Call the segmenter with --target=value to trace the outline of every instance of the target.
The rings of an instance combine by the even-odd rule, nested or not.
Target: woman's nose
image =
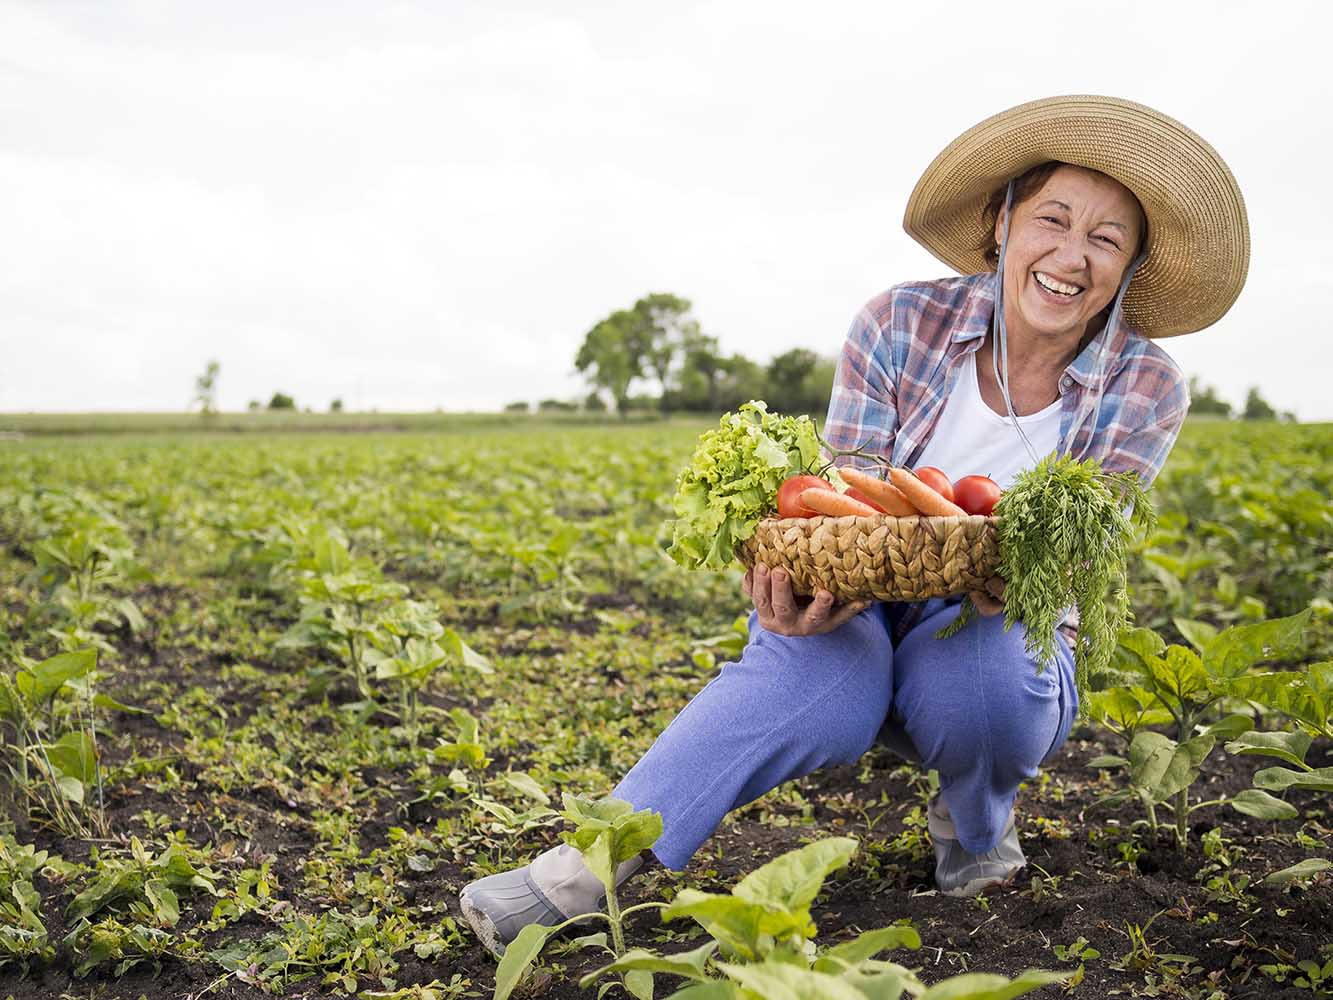
[[[1072,231],[1065,234],[1055,249],[1054,260],[1060,267],[1072,271],[1079,271],[1084,268],[1086,261],[1086,253],[1083,238]]]

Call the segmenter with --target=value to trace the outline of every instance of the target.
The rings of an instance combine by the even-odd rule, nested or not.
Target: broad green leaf
[[[1208,690],[1208,677],[1202,661],[1194,651],[1182,646],[1173,645],[1166,648],[1164,656],[1151,658],[1145,662],[1155,690],[1169,701],[1178,705],[1189,701],[1202,700]]]
[[[1233,739],[1254,729],[1254,721],[1251,717],[1240,714],[1231,714],[1211,724],[1203,730],[1203,735],[1210,735],[1218,739]]]
[[[837,977],[769,959],[763,963],[747,964],[717,963],[720,970],[747,989],[768,1000],[864,1000],[864,996],[852,985]]]
[[[718,948],[718,942],[711,940],[691,951],[662,956],[640,948],[629,949],[622,957],[583,977],[580,981],[580,987],[585,989],[597,979],[609,973],[636,970],[674,975],[694,980],[706,979],[704,969],[708,960]]]
[[[739,1000],[740,996],[739,987],[727,979],[703,983],[693,983],[672,994],[668,1000]]]
[[[870,967],[847,972],[840,977],[853,986],[868,1000],[901,1000],[905,993],[915,995],[925,988],[910,970],[894,963],[878,961]]]
[[[1151,731],[1137,733],[1129,748],[1132,782],[1147,793],[1154,802],[1163,802],[1192,783],[1198,775],[1198,768],[1216,743],[1213,736],[1198,736],[1179,744],[1162,735]]]
[[[1196,651],[1202,653],[1218,634],[1217,628],[1205,622],[1176,617],[1172,620],[1177,629]]]
[[[776,906],[795,911],[808,908],[815,898],[828,875],[846,866],[857,849],[857,840],[850,838],[829,838],[809,844],[780,856],[745,876],[732,890],[736,897],[763,905]]]
[[[57,785],[62,796],[67,800],[81,805],[85,799],[85,784],[76,778],[67,775],[57,778]]]
[[[124,704],[101,692],[95,694],[93,700],[95,706],[109,710],[137,714],[150,714],[149,710]]]
[[[144,886],[145,894],[153,910],[159,921],[167,926],[175,926],[179,919],[179,904],[177,895],[167,884],[165,880],[155,879],[149,879]]]
[[[506,772],[500,776],[502,781],[521,794],[545,806],[550,804],[550,797],[533,778],[525,772]]]
[[[820,954],[813,967],[817,971],[837,974],[866,960],[874,957],[883,951],[898,948],[919,949],[921,944],[919,933],[912,926],[891,926],[865,932],[853,939],[825,950]]]
[[[33,704],[42,704],[51,698],[67,681],[87,675],[96,665],[97,651],[91,648],[59,654],[34,665],[30,670],[20,670],[14,681],[22,694]]]
[[[614,885],[614,871],[616,864],[612,857],[614,834],[612,828],[602,829],[587,847],[581,849],[583,863],[599,880],[609,893]]]
[[[1333,738],[1333,728],[1330,724],[1330,716],[1333,712],[1333,660],[1309,665],[1304,671],[1270,671],[1258,674],[1247,674],[1236,678],[1228,684],[1228,693],[1258,702],[1276,710],[1320,733]]]
[[[922,994],[919,1000],[1007,1000],[1030,993],[1047,985],[1066,981],[1072,973],[1029,969],[1011,981],[999,974],[971,973],[949,978],[931,987]]]
[[[653,973],[645,970],[635,970],[624,973],[623,985],[628,993],[640,1000],[653,1000]]]
[[[1333,767],[1318,768],[1310,772],[1299,772],[1284,768],[1273,767],[1264,769],[1256,773],[1253,783],[1260,788],[1273,791],[1283,791],[1293,787],[1307,790],[1326,791],[1333,792]]]
[[[85,785],[94,785],[97,779],[97,752],[91,736],[86,730],[67,733],[56,743],[44,745],[43,750],[53,766],[64,776],[76,778]]]
[[[1231,627],[1218,634],[1205,650],[1204,659],[1210,675],[1226,677],[1237,677],[1253,666],[1264,661],[1298,654],[1304,647],[1303,633],[1312,615],[1309,608],[1290,617]]]
[[[586,989],[601,977],[613,972],[627,972],[633,969],[643,969],[648,972],[662,972],[670,976],[681,976],[685,979],[705,980],[704,968],[713,952],[717,952],[717,941],[707,941],[689,952],[681,952],[676,955],[657,955],[642,948],[632,948],[610,964],[606,965],[579,980],[580,987]]]
[[[1306,770],[1305,758],[1313,739],[1300,730],[1290,732],[1247,732],[1227,744],[1225,748],[1228,753],[1235,755],[1260,755],[1279,758]]]
[[[1117,652],[1117,662],[1123,665],[1122,654],[1127,654],[1128,662],[1146,674],[1147,669],[1146,661],[1151,658],[1160,656],[1165,648],[1165,643],[1157,633],[1149,628],[1136,628],[1124,629],[1118,637]]]
[[[459,660],[464,666],[486,675],[493,674],[493,670],[489,661],[466,643],[454,630],[446,628],[441,638],[441,642],[444,648]]]
[[[1296,818],[1300,813],[1294,806],[1259,789],[1246,789],[1229,800],[1229,804],[1239,812],[1264,820],[1283,820]]]
[[[505,949],[496,970],[494,1000],[507,1000],[542,950],[550,933],[550,928],[535,924],[528,924],[522,928],[514,940]]]
[[[1333,862],[1320,858],[1310,858],[1302,861],[1297,864],[1273,873],[1261,880],[1260,884],[1269,885],[1285,886],[1299,880],[1303,880],[1321,872],[1333,869]]]
[[[690,917],[697,921],[710,935],[739,956],[751,961],[759,957],[759,942],[762,935],[781,936],[796,933],[806,936],[813,936],[815,929],[807,914],[767,908],[731,895],[716,895],[689,889],[680,891],[661,915],[664,922],[681,917]]]

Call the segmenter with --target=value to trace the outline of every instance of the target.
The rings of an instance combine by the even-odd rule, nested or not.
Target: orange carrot
[[[909,502],[923,514],[930,516],[968,516],[964,510],[946,499],[919,479],[909,470],[891,467],[890,474],[893,484],[902,492]]]
[[[818,513],[833,516],[876,516],[877,512],[871,507],[859,501],[834,491],[816,487],[803,491],[800,495],[800,502]]]
[[[887,514],[895,516],[908,516],[920,513],[907,499],[897,487],[864,471],[848,467],[838,468],[838,473],[848,485],[859,490],[881,506]]]

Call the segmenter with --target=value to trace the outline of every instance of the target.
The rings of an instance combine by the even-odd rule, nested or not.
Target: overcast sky
[[[1333,419],[1330,241],[1333,237],[1333,86],[1330,5],[1316,2],[977,3],[704,3],[310,2],[0,2],[0,410],[183,409],[207,360],[221,361],[220,405],[236,410],[279,389],[320,410],[341,396],[350,408],[484,410],[513,400],[582,394],[571,360],[590,325],[652,290],[691,298],[699,321],[728,349],[762,360],[797,345],[834,355],[859,305],[891,284],[948,273],[900,228],[905,200],[922,169],[959,132],[1012,104],[1061,93],[1107,93],[1150,104],[1200,132],[1227,160],[1248,202],[1253,243],[1249,281],[1234,309],[1212,329],[1163,343],[1184,368],[1238,403],[1250,384],[1303,419]]]

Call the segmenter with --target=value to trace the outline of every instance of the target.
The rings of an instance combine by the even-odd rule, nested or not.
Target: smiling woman
[[[1199,136],[1151,108],[1108,97],[1061,97],[1026,104],[988,119],[956,139],[927,168],[908,201],[904,224],[909,234],[962,276],[897,285],[871,300],[855,317],[840,359],[824,434],[832,448],[880,458],[896,467],[935,466],[953,480],[984,471],[1003,485],[1053,452],[1098,460],[1107,472],[1130,472],[1150,484],[1166,460],[1188,409],[1187,385],[1179,369],[1153,339],[1201,330],[1225,314],[1244,284],[1250,246],[1244,204],[1225,164]],[[947,895],[966,896],[1009,882],[1025,864],[1014,811],[1016,791],[1064,743],[1079,708],[1071,648],[1075,623],[1069,621],[1052,666],[1038,671],[1021,626],[1007,631],[997,614],[1004,581],[991,580],[991,595],[972,595],[983,616],[960,622],[959,599],[836,607],[827,591],[799,602],[784,571],[756,565],[743,584],[755,607],[744,653],[701,690],[613,791],[615,797],[663,816],[663,833],[651,852],[669,867],[682,868],[728,813],[784,782],[828,765],[855,762],[878,739],[939,774],[940,792],[930,803],[928,826],[936,854],[935,883]],[[553,924],[597,906],[604,889],[571,848],[561,846],[520,869],[477,880],[462,891],[460,908],[483,942],[497,951],[529,923]],[[639,867],[634,858],[617,879]]]

